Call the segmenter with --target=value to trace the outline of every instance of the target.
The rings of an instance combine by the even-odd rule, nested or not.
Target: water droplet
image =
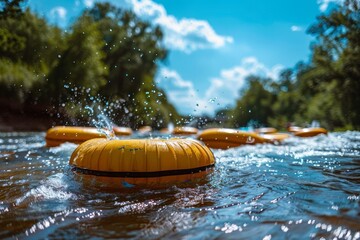
[[[216,98],[211,98],[207,101],[210,103],[215,103],[215,102],[217,98],[215,97]]]
[[[246,141],[246,143],[254,143],[255,141],[255,139],[253,137],[249,136]]]

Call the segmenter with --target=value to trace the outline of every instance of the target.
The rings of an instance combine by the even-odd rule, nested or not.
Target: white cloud
[[[254,75],[276,79],[283,67],[279,65],[276,65],[269,69],[253,57],[249,57],[243,59],[239,65],[229,69],[225,69],[220,72],[220,76],[210,79],[210,86],[206,89],[204,97],[200,97],[192,82],[188,80],[184,80],[177,72],[163,67],[157,77],[157,81],[160,87],[164,89],[167,93],[171,102],[180,110],[181,109],[186,113],[190,113],[196,111],[196,113],[206,113],[210,114],[219,108],[223,108],[229,105],[233,105],[238,97],[239,99],[239,90],[244,86],[246,79],[249,75]]]
[[[123,0],[121,1],[113,1],[113,4],[132,10],[141,18],[155,24],[161,26],[164,32],[164,42],[166,46],[172,49],[183,51],[187,53],[200,49],[211,48],[219,48],[233,42],[233,38],[229,36],[222,36],[216,33],[215,31],[207,21],[188,18],[177,19],[173,16],[168,14],[165,8],[161,5],[156,3],[151,0]]]
[[[60,26],[61,27],[65,27],[67,23],[67,11],[64,7],[60,6],[59,6],[52,8],[48,14],[49,20],[52,23]]]
[[[93,7],[94,3],[95,0],[84,0],[83,3],[86,7],[90,8]]]
[[[334,3],[341,4],[346,0],[319,0],[316,2],[320,5],[320,9],[322,12],[326,11],[330,3]]]
[[[206,90],[206,98],[215,98],[219,99],[219,103],[224,106],[230,104],[234,103],[234,99],[237,99],[239,96],[239,90],[244,86],[246,78],[251,75],[254,75],[276,79],[279,73],[283,67],[280,65],[275,65],[270,69],[266,67],[255,58],[253,57],[248,57],[243,59],[240,65],[234,67],[230,69],[226,69],[221,71],[219,77],[212,78],[210,87]]]
[[[167,68],[162,68],[157,76],[156,81],[161,88],[165,89],[166,92],[170,100],[182,114],[186,114],[193,113],[197,111],[201,112],[205,112],[207,106],[205,101],[199,97],[198,93],[195,89],[194,85],[191,81],[185,80],[175,71]]]
[[[56,18],[60,20],[65,20],[67,12],[67,11],[64,7],[58,6],[50,10],[50,14],[51,18],[56,19]]]
[[[165,32],[165,43],[169,48],[180,50],[189,53],[193,51],[198,49],[211,48],[219,48],[224,46],[225,44],[234,42],[231,37],[226,37],[216,34],[212,27],[206,21],[190,19],[182,19],[178,22],[173,16],[168,16],[168,17],[160,19],[156,22],[161,26],[162,26]]]
[[[294,25],[292,26],[291,27],[291,31],[298,32],[298,31],[302,31],[302,27]]]

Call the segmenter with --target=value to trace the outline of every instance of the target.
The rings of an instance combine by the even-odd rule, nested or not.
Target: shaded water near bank
[[[72,144],[65,144],[55,148],[45,148],[44,133],[15,133],[0,133],[0,238],[69,238],[86,239],[90,238],[181,239],[314,239],[360,239],[360,132],[331,133],[327,136],[319,136],[305,139],[292,137],[280,145],[263,145],[245,146],[224,150],[213,150],[216,160],[216,164],[212,172],[202,178],[188,182],[163,186],[119,188],[96,177],[88,177],[72,172],[68,163],[70,156],[76,145]]]

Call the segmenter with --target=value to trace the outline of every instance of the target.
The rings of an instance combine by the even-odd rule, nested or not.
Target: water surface
[[[216,160],[216,164],[212,172],[202,178],[189,182],[160,186],[119,188],[110,183],[97,178],[74,173],[68,163],[70,156],[76,145],[67,143],[55,148],[45,148],[44,133],[0,133],[0,239],[27,238],[67,238],[86,239],[93,238],[178,239],[360,239],[360,132],[344,132],[304,139],[292,137],[280,145],[271,145],[267,144],[241,147],[224,150],[213,150]]]

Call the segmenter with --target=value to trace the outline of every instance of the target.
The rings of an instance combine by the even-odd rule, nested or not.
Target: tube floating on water
[[[205,146],[196,140],[188,139],[171,139],[167,140],[161,139],[140,139],[122,140],[92,139],[78,146],[72,154],[69,163],[73,167],[75,171],[91,175],[121,178],[127,182],[133,184],[155,182],[167,182],[180,178],[177,176],[192,176],[197,173],[204,172],[215,165],[215,159],[213,153]]]
[[[116,136],[128,136],[132,135],[133,132],[131,128],[127,127],[123,127],[115,126],[114,125],[113,130]]]
[[[204,142],[207,146],[211,148],[222,149],[227,149],[232,147],[236,147],[247,144],[255,144],[269,142],[258,134],[251,132],[239,131],[239,130],[223,128],[213,128],[211,129],[207,129],[203,131],[198,135],[198,139]]]
[[[184,126],[182,127],[175,127],[172,132],[172,134],[177,135],[191,135],[196,134],[198,133],[198,129],[193,127],[190,127]]]
[[[266,142],[274,143],[278,143],[290,137],[291,137],[291,135],[287,133],[276,133],[278,132],[274,133],[263,134],[260,136],[264,139],[266,139]]]
[[[316,136],[320,134],[326,134],[329,132],[326,129],[322,128],[303,128],[299,130],[295,132],[294,131],[294,135],[300,137],[311,137]]]
[[[111,135],[111,133],[105,130],[100,130],[96,128],[90,127],[85,127],[65,126],[56,126],[49,129],[46,134],[45,138],[47,147],[54,147],[58,146],[63,143],[68,142],[78,144],[82,143],[90,139],[97,138],[105,138]]]
[[[162,134],[169,134],[170,133],[168,128],[162,128],[158,131]]]
[[[214,128],[212,129],[207,129],[202,132],[198,135],[198,139],[204,142],[208,147],[218,149],[226,149],[243,145],[250,145],[262,143],[278,143],[291,136],[285,133],[280,133],[264,134],[260,135],[256,133],[252,132],[241,131],[233,129],[221,128]]]
[[[277,129],[270,127],[262,127],[264,128],[259,128],[255,129],[255,132],[261,134],[265,134],[276,133],[277,131]]]
[[[142,134],[144,134],[148,133],[152,131],[152,127],[150,126],[143,126],[139,128],[138,127],[138,132]]]
[[[289,130],[287,131],[292,133],[300,131],[302,128],[297,126],[289,126],[287,130]]]

